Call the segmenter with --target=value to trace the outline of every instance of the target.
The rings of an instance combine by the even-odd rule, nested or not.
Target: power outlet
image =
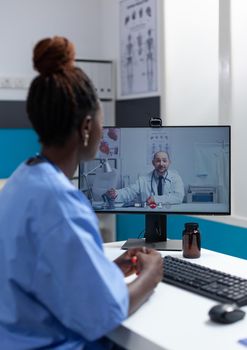
[[[6,89],[13,88],[14,83],[12,79],[13,78],[7,77],[0,77],[0,88]]]
[[[29,79],[28,79],[24,77],[0,77],[0,89],[27,89],[29,85],[30,82]]]
[[[14,87],[17,89],[21,89],[25,88],[25,78],[14,78],[13,83],[14,81]]]

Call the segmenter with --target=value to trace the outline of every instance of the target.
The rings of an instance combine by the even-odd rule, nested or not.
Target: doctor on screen
[[[149,204],[155,202],[155,203],[170,204],[178,204],[182,203],[184,196],[184,187],[182,179],[176,171],[169,168],[171,162],[168,152],[160,151],[154,154],[152,161],[154,168],[154,170],[144,176],[139,177],[136,182],[127,187],[118,190],[113,188],[106,191],[106,195],[117,202],[130,202],[139,198],[139,201]]]

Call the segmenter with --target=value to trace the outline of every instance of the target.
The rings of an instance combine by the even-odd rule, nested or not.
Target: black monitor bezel
[[[94,209],[95,212],[101,214],[141,214],[145,215],[149,214],[156,215],[185,215],[189,216],[193,215],[200,216],[227,216],[231,215],[231,126],[229,125],[174,125],[164,126],[165,125],[158,127],[162,129],[177,128],[217,128],[221,127],[228,129],[229,137],[229,211],[225,212],[202,212],[190,211],[192,212],[184,211],[178,211],[174,212],[162,210],[157,211],[143,210],[139,211],[137,207],[135,210],[119,210],[116,207],[114,210],[106,209],[108,210],[100,209]],[[125,129],[147,129],[150,127],[144,126],[134,126],[126,127],[108,126],[104,126],[104,129],[110,128]],[[79,178],[78,185],[80,190],[80,163],[79,166]]]

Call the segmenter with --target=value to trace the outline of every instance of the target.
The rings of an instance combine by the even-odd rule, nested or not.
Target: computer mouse
[[[245,314],[245,312],[239,308],[236,304],[218,304],[214,306],[209,310],[209,316],[212,321],[219,323],[226,324],[230,324],[238,321],[244,318]]]

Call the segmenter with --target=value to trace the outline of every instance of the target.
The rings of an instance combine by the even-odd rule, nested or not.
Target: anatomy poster
[[[99,149],[98,156],[99,158],[103,158],[105,157],[115,159],[119,157],[120,147],[120,129],[110,127],[112,128],[103,128],[103,131]]]
[[[158,129],[152,129],[148,130],[147,141],[148,139],[147,145],[148,149],[147,150],[147,157],[146,162],[148,166],[150,164],[150,160],[152,160],[155,153],[160,151],[167,152],[170,154],[171,140],[169,140],[169,136],[167,131],[166,131],[162,128],[163,129],[156,128]]]
[[[153,93],[158,91],[157,67],[157,0],[120,0],[120,61],[121,91],[121,96],[136,95],[140,94]]]

